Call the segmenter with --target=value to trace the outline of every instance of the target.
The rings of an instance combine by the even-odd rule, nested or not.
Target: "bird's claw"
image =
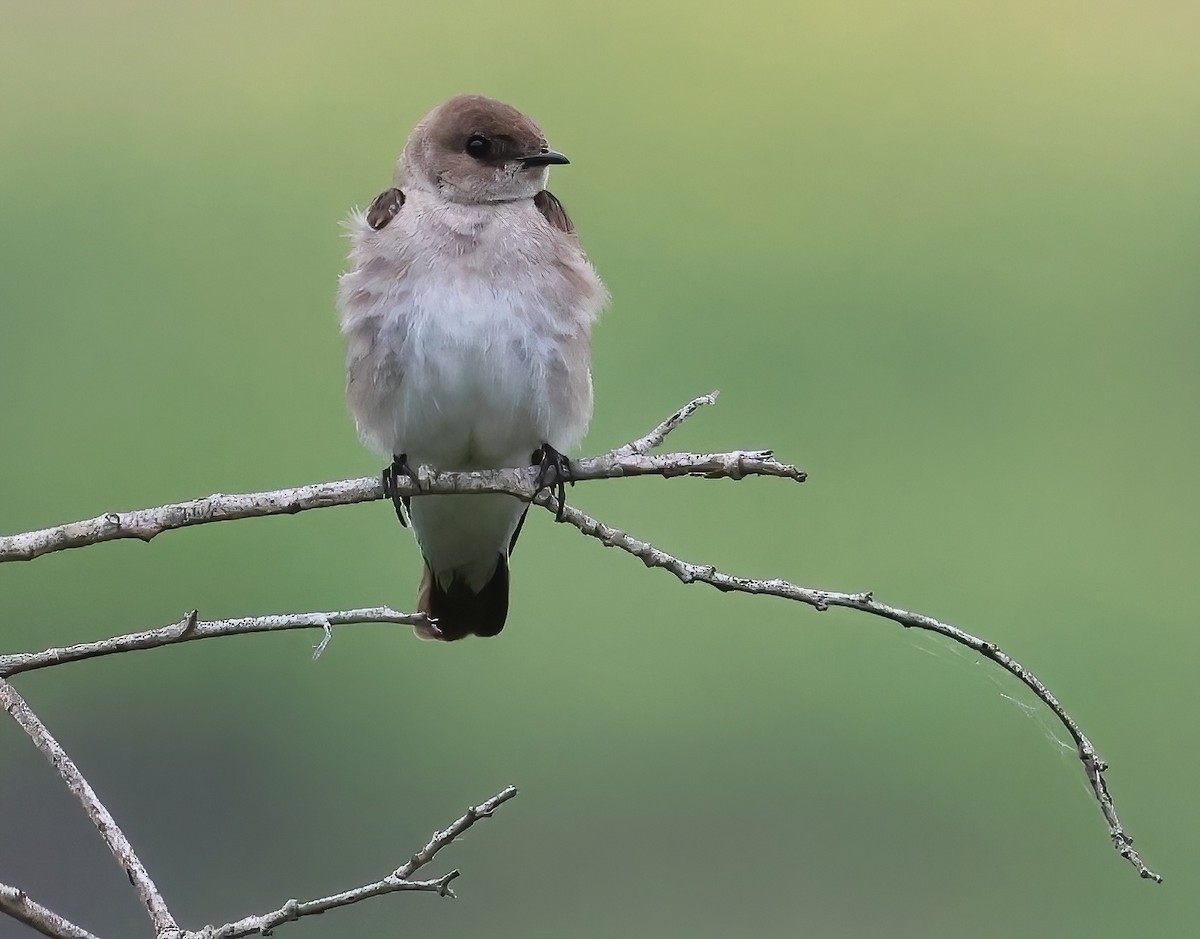
[[[415,483],[420,483],[417,474],[408,463],[406,454],[393,455],[393,462],[382,471],[382,481],[384,496],[392,500],[398,519],[403,527],[408,527],[408,513],[410,497],[397,493],[396,482],[403,477],[407,477]]]
[[[556,521],[562,522],[565,503],[565,484],[569,483],[573,486],[575,482],[571,462],[567,457],[548,444],[544,443],[532,455],[532,463],[540,468],[536,479],[538,493],[549,488],[557,501]]]

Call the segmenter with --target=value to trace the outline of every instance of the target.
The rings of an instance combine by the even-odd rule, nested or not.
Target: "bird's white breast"
[[[414,464],[427,463],[444,468],[521,465],[540,444],[539,428],[545,425],[544,398],[553,391],[545,386],[546,365],[561,354],[553,337],[541,334],[530,320],[544,319],[551,311],[539,309],[539,297],[520,280],[503,288],[471,271],[453,267],[425,273],[418,278],[408,299],[389,308],[383,318],[387,328],[407,331],[406,351],[400,363],[404,388],[394,401],[394,452],[406,452]]]

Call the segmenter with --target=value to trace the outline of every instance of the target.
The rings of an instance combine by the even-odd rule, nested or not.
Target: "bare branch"
[[[30,898],[21,889],[0,883],[0,911],[46,936],[56,939],[99,939],[95,935],[69,921],[64,917],[45,907]]]
[[[450,844],[481,819],[491,816],[497,807],[515,797],[518,790],[512,785],[477,806],[469,807],[466,813],[444,830],[435,833],[427,844],[406,863],[381,880],[337,894],[305,902],[291,900],[273,912],[249,917],[218,927],[209,926],[195,933],[185,934],[184,939],[236,939],[257,933],[267,935],[280,924],[378,896],[400,891],[435,892],[442,896],[455,896],[448,884],[460,875],[457,869],[434,880],[412,881],[412,875],[431,862],[439,851]]]
[[[700,408],[715,403],[719,393],[714,390],[711,394],[699,396],[677,411],[654,429],[642,437],[611,452],[612,456],[621,457],[647,453],[661,446],[668,435],[680,426]]]
[[[68,787],[77,797],[116,860],[122,866],[148,912],[157,937],[178,936],[179,929],[163,898],[130,843],[106,808],[73,762],[9,682],[0,677],[0,700],[8,712],[26,732],[37,747],[56,769]]]
[[[1080,761],[1109,829],[1110,836],[1117,851],[1135,867],[1141,877],[1161,883],[1164,878],[1146,866],[1120,822],[1104,776],[1108,767],[1090,740],[1057,699],[1035,675],[991,642],[974,636],[956,627],[923,614],[912,612],[877,602],[870,592],[850,594],[802,587],[781,579],[761,580],[728,575],[711,566],[686,562],[595,519],[568,505],[562,508],[561,518],[608,547],[616,547],[639,558],[647,567],[667,570],[685,584],[705,583],[721,591],[769,595],[806,604],[821,612],[833,606],[845,607],[889,619],[907,628],[916,628],[937,633],[973,650],[998,665],[1021,681],[1050,709],[1075,742]],[[552,512],[560,511],[556,500],[548,493],[541,493],[534,501]]]
[[[429,842],[406,863],[396,871],[397,876],[406,879],[431,862],[440,851],[449,845],[482,818],[490,817],[498,806],[515,797],[518,791],[515,786],[509,786],[496,795],[477,806],[467,808],[467,812],[444,830],[434,833]]]
[[[122,539],[150,540],[165,531],[215,522],[302,512],[308,510],[373,501],[384,497],[380,478],[365,477],[266,492],[238,494],[214,494],[202,499],[121,513],[112,513],[47,529],[0,537],[0,562],[28,560],[53,552]],[[711,454],[678,453],[649,457],[640,453],[612,454],[571,461],[573,481],[652,475],[669,478],[683,475],[736,479],[751,475],[772,476],[804,481],[805,473],[790,465],[777,462],[770,451],[737,451]],[[538,468],[522,468],[464,473],[438,472],[422,466],[417,481],[400,479],[396,487],[399,495],[507,493],[529,501],[537,489]],[[673,426],[655,435],[664,436],[687,416],[680,413]]]
[[[803,587],[780,579],[762,580],[730,576],[710,566],[688,563],[567,506],[561,516],[585,534],[639,557],[648,566],[668,570],[684,583],[706,583],[718,590],[770,595],[803,603],[822,611],[837,605],[889,619],[903,626],[936,632],[978,653],[1018,678],[1051,710],[1076,743],[1077,752],[1117,850],[1145,878],[1159,882],[1163,879],[1145,865],[1119,821],[1104,774],[1108,768],[1087,736],[1043,683],[996,645],[934,618],[876,602],[870,593],[846,593]],[[262,493],[225,495],[99,518],[0,539],[0,561],[28,559],[59,550],[123,538],[151,539],[163,531],[216,521],[298,512],[316,508],[382,499],[382,484],[372,477]],[[381,608],[330,613],[297,614],[200,623],[193,612],[180,623],[154,630],[45,652],[0,656],[0,678],[62,662],[214,636],[248,632],[317,627],[325,630],[315,654],[325,649],[334,625],[378,621],[418,625],[424,617]],[[715,400],[715,393],[695,399],[647,434],[605,455],[573,462],[572,469],[576,481],[639,475],[677,476],[684,475],[739,479],[751,474],[805,480],[804,472],[775,460],[770,451],[738,451],[714,454],[677,453],[654,456],[647,455],[695,412]],[[547,490],[535,495],[537,470],[521,468],[472,473],[439,473],[422,467],[416,481],[400,480],[401,494],[511,493],[557,512],[557,502]],[[418,882],[408,880],[414,870],[399,869],[386,890],[445,890],[448,879]],[[376,894],[353,891],[311,904],[343,905]],[[295,910],[295,903],[269,917]],[[383,881],[358,890],[374,891]],[[425,850],[440,848],[435,839]]]
[[[199,621],[194,610],[177,623],[154,629],[61,648],[50,648],[40,652],[0,655],[0,678],[6,678],[24,672],[75,661],[129,651],[143,650],[214,637],[264,632],[317,628],[327,631],[329,637],[333,626],[373,623],[388,623],[412,626],[427,624],[429,619],[423,614],[398,612],[386,606],[342,611],[284,614],[213,621]],[[328,639],[323,638],[316,650],[323,651]]]

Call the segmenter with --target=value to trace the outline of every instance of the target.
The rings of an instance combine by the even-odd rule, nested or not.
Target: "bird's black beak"
[[[569,164],[569,159],[562,153],[546,148],[542,148],[540,152],[536,154],[519,159],[524,168],[538,167],[542,166],[553,165]]]

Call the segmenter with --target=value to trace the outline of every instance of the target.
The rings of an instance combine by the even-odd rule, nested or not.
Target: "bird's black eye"
[[[487,158],[490,154],[492,150],[492,143],[490,139],[482,135],[476,134],[468,137],[465,147],[465,152],[473,158],[481,160]]]

